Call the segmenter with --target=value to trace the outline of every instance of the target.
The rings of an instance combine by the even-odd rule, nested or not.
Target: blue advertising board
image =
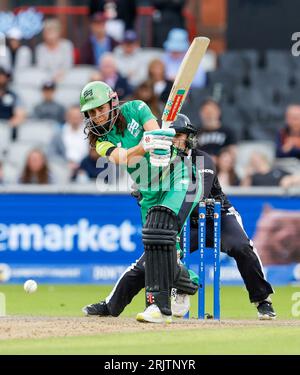
[[[67,283],[114,283],[128,266],[139,258],[143,251],[141,236],[141,224],[139,208],[135,200],[129,195],[54,194],[1,194],[0,199],[0,281],[14,283],[22,282],[27,279],[33,278],[40,282]],[[285,212],[285,216],[299,214],[300,198],[262,197],[236,196],[231,198],[232,203],[242,216],[245,229],[251,238],[257,233],[257,225],[265,214],[265,207],[268,206],[268,213]],[[267,275],[271,282],[283,284],[300,280],[300,268],[298,262],[292,261],[283,265],[267,265],[266,269]],[[222,253],[222,282],[232,284],[238,284],[242,282],[234,260]],[[193,256],[194,261],[192,268],[197,268],[197,251]],[[208,267],[208,279],[211,279],[211,271]]]

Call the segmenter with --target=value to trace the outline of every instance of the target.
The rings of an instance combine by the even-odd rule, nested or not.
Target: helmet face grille
[[[190,149],[195,148],[196,144],[197,144],[196,140],[197,128],[193,125],[191,123],[189,119],[186,115],[182,114],[178,114],[177,119],[171,124],[170,128],[173,128],[176,132],[176,134],[185,134],[187,135],[186,144],[186,148]]]
[[[100,137],[105,135],[109,133],[112,129],[119,115],[120,111],[120,107],[118,106],[111,109],[107,112],[105,113],[109,113],[109,120],[103,124],[101,125],[97,125],[94,121],[97,117],[90,118],[87,112],[85,112],[85,118],[84,123],[87,130],[95,135]]]

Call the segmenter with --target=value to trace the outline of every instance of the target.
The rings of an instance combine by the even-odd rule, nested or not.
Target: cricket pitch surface
[[[166,331],[183,330],[189,329],[194,330],[199,329],[204,330],[208,329],[227,328],[262,327],[300,327],[300,320],[273,320],[269,321],[249,320],[223,320],[219,321],[213,320],[199,320],[194,318],[188,319],[174,319],[172,324],[139,323],[133,318],[120,317],[116,318],[112,317],[52,317],[19,316],[12,316],[0,317],[0,323],[1,327],[0,334],[0,340],[57,337],[61,337],[97,335],[112,333],[146,332],[162,330]]]

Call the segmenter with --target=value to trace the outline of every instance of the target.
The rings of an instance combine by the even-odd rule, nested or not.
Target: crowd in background
[[[91,8],[88,38],[77,47],[69,40],[62,38],[61,25],[57,18],[45,19],[42,34],[42,40],[33,50],[24,43],[21,31],[15,27],[8,31],[6,53],[0,58],[0,183],[36,183],[40,184],[61,183],[61,175],[65,175],[70,182],[95,180],[99,172],[96,166],[97,155],[94,150],[90,150],[84,134],[83,120],[79,107],[80,88],[90,80],[103,80],[116,91],[121,101],[140,99],[146,102],[156,116],[160,118],[174,79],[184,55],[189,46],[189,38],[181,17],[171,18],[175,24],[165,23],[164,31],[154,35],[155,48],[141,48],[138,36],[134,30],[133,17],[124,19],[122,33],[109,33],[107,25],[109,20],[102,3],[98,2],[99,7]],[[243,85],[231,91],[224,84],[225,71],[220,82],[215,79],[221,59],[209,50],[195,77],[187,100],[182,111],[188,115],[199,130],[197,137],[197,146],[211,154],[215,161],[222,186],[281,186],[286,188],[300,184],[299,172],[300,148],[300,99],[286,102],[268,138],[259,136],[264,125],[246,119],[245,114],[254,114],[246,108],[242,124],[236,110],[243,98],[243,91],[252,75],[244,77]],[[157,9],[161,6],[160,17],[169,17],[168,12],[179,14],[185,1],[171,2],[173,6],[166,11],[164,1],[157,1]],[[249,105],[247,90],[241,107]],[[7,140],[1,135],[9,129]],[[255,148],[258,142],[263,146],[259,149]],[[225,94],[217,90],[225,87]],[[259,130],[251,133],[250,128]],[[233,102],[232,91],[236,96]],[[237,165],[243,159],[245,163]],[[230,116],[230,109],[235,114]],[[9,173],[13,168],[16,173]],[[247,141],[247,147],[242,146]]]

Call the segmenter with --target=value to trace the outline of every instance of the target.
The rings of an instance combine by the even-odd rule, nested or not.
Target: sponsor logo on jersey
[[[214,175],[214,171],[211,169],[200,169],[200,171],[199,169],[200,173],[209,173],[213,175]]]
[[[143,102],[139,104],[138,108],[139,112],[146,104]]]
[[[211,132],[207,133],[201,134],[200,135],[198,139],[198,142],[201,146],[213,143],[214,144],[220,145],[224,145],[224,144],[226,140],[226,134],[221,132]]]

